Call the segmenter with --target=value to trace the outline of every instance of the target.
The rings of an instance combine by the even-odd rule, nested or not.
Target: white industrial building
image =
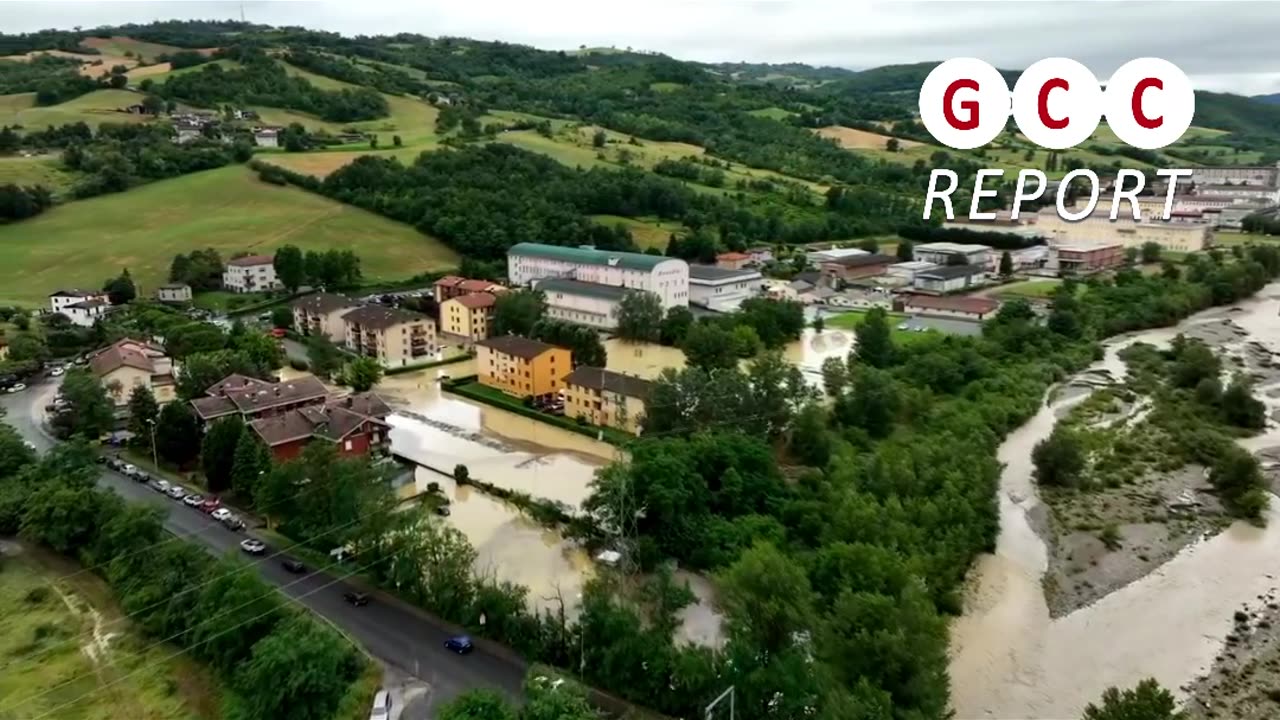
[[[816,266],[828,262],[851,256],[864,255],[870,254],[869,252],[858,248],[833,248],[827,250],[807,252],[806,259],[810,265]]]
[[[912,284],[916,274],[938,268],[938,264],[930,262],[917,260],[893,264],[886,269],[886,274],[891,277],[900,279],[901,284]]]
[[[919,272],[915,274],[912,285],[916,291],[935,294],[944,294],[958,291],[982,284],[985,280],[985,267],[976,265],[950,265]]]
[[[643,254],[531,243],[518,243],[508,250],[508,276],[513,286],[528,286],[539,280],[553,278],[564,279],[622,289],[644,290],[656,294],[660,299],[664,308],[688,306],[689,300],[689,266],[685,261],[673,258]]]
[[[689,303],[718,312],[730,312],[736,310],[744,300],[761,295],[763,278],[760,272],[748,269],[732,270],[712,266],[693,265],[689,267]]]
[[[1197,187],[1207,185],[1243,185],[1273,187],[1280,187],[1280,162],[1273,166],[1209,166],[1192,168],[1191,180]]]
[[[532,287],[544,293],[547,307],[545,316],[603,330],[616,330],[618,310],[623,297],[630,291],[626,288],[559,278],[548,278],[536,281]]]
[[[913,247],[913,260],[927,262],[939,265],[947,265],[953,262],[952,258],[959,256],[963,258],[963,264],[972,265],[984,268],[989,266],[993,248],[985,245],[945,242],[922,243]]]

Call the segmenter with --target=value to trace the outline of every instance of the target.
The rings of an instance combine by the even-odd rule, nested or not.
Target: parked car
[[[149,482],[151,479],[150,475],[144,471],[138,469],[132,476],[131,474],[132,479],[136,481],[136,482],[145,483]]]
[[[390,713],[392,705],[390,694],[385,690],[379,690],[376,694],[374,699],[372,708],[369,716],[369,720],[388,720],[390,717]]]
[[[25,390],[27,386],[23,383],[19,382],[12,385],[7,389],[7,393],[16,393]]]
[[[232,514],[231,511],[226,508],[219,508],[210,514],[214,520],[221,521],[228,516]]]
[[[166,493],[168,496],[176,500],[181,500],[185,498],[187,494],[188,494],[184,488],[178,485],[172,485]]]
[[[300,574],[306,572],[306,567],[302,562],[295,559],[287,558],[282,560],[281,564],[289,573]]]
[[[50,371],[50,375],[54,377],[62,376],[65,371],[62,367],[55,367]]]
[[[234,531],[240,530],[245,527],[244,522],[236,515],[229,512],[218,520],[228,529]]]
[[[251,555],[261,555],[265,553],[267,547],[261,541],[253,538],[244,539],[240,544],[240,548],[244,552]]]
[[[129,463],[122,463],[118,470],[123,474],[132,477],[139,471],[137,467]]]
[[[171,486],[169,482],[165,480],[158,480],[151,484],[151,487],[159,492],[167,494],[171,488]]]
[[[461,635],[447,639],[444,644],[445,648],[460,655],[464,655],[470,653],[474,648],[472,641],[469,636]]]
[[[220,500],[215,496],[209,496],[211,497],[204,498],[198,507],[201,511],[207,514],[211,514],[220,507]]]
[[[344,593],[343,598],[350,604],[357,607],[366,606],[369,602],[369,598],[367,594],[355,591],[349,591]]]
[[[202,496],[193,493],[183,498],[183,503],[188,506],[193,507],[199,506],[203,502],[204,498]]]

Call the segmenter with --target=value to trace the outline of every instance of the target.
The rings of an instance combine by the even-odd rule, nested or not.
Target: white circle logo
[[[1094,74],[1080,62],[1066,58],[1046,58],[1031,65],[1020,75],[1013,92],[1013,114],[1019,130],[1031,141],[1044,148],[1061,149],[1073,147],[1088,139],[1096,129],[1101,119],[1104,107],[1103,92]]]
[[[1191,125],[1195,108],[1194,90],[1189,79],[1178,67],[1161,58],[1137,58],[1120,67],[1108,81],[1104,97],[1105,114],[1109,126],[1119,139],[1134,147],[1145,149],[1158,149],[1176,142]]]
[[[939,143],[955,149],[971,149],[990,143],[1003,131],[1010,113],[1011,104],[1008,86],[1002,75],[990,64],[974,58],[955,58],[942,63],[932,70],[922,85],[919,97],[920,117],[927,130]]]

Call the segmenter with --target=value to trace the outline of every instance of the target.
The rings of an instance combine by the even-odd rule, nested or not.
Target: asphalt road
[[[372,601],[367,606],[355,608],[344,601],[343,593],[354,589],[369,591],[327,573],[311,571],[304,575],[293,575],[280,567],[283,556],[251,559],[266,580],[361,643],[368,652],[393,670],[389,674],[427,683],[430,691],[404,709],[403,720],[434,716],[434,707],[471,688],[497,689],[518,700],[526,667],[522,660],[505,650],[478,642],[473,653],[462,657],[444,649],[443,642],[462,631],[380,592],[371,592]],[[105,468],[99,482],[129,500],[160,506],[166,509],[166,529],[201,545],[215,555],[239,552],[238,544],[246,535],[228,530],[208,516]],[[42,451],[54,444],[38,425],[45,405],[51,402],[57,386],[43,383],[20,393],[0,395],[0,405],[8,411],[4,421],[14,426],[22,436]],[[268,556],[277,551],[268,545]]]

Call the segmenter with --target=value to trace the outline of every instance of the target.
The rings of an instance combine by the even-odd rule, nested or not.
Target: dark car
[[[291,573],[300,574],[306,572],[306,567],[302,562],[294,559],[286,559],[281,562],[282,567]]]
[[[346,601],[353,606],[360,607],[367,605],[369,602],[369,598],[367,594],[361,592],[351,591],[347,591],[343,596]]]
[[[447,649],[461,655],[469,654],[474,648],[472,641],[469,636],[462,635],[453,637],[445,641],[444,646]]]

